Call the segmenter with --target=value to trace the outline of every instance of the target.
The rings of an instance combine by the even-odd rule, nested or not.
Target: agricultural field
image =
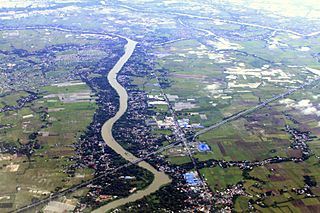
[[[277,2],[273,0],[228,0],[224,1],[200,0],[179,1],[139,0],[102,1],[94,0],[1,0],[0,5],[0,212],[14,210],[31,203],[38,205],[46,197],[76,185],[75,192],[58,196],[58,200],[65,208],[69,202],[78,212],[88,212],[102,206],[128,200],[121,206],[114,206],[116,212],[316,212],[320,209],[319,165],[320,153],[320,95],[319,91],[320,59],[320,7],[315,0]],[[111,137],[107,141],[101,133],[105,122],[112,117],[117,121],[109,127]],[[40,204],[36,209],[46,212],[45,208],[56,208],[57,202]],[[110,70],[115,70],[120,67],[114,79],[105,78]],[[130,199],[142,192],[146,192],[141,200]],[[158,173],[166,178],[158,178]]]
[[[242,171],[238,168],[230,168],[224,169],[219,167],[215,167],[213,168],[205,168],[200,170],[200,173],[203,175],[209,186],[213,191],[226,189],[228,185],[231,185],[236,184],[239,182],[243,179],[242,175]]]
[[[318,159],[312,158],[302,163],[293,163],[273,164],[263,167],[257,168],[250,172],[250,176],[256,178],[255,180],[244,180],[244,186],[246,191],[254,200],[261,198],[264,208],[258,207],[256,208],[263,212],[267,210],[262,210],[267,207],[271,208],[272,211],[276,212],[285,211],[283,210],[290,211],[312,212],[316,209],[319,208],[318,189],[314,189],[313,193],[317,195],[315,197],[309,196],[299,195],[296,190],[303,188],[306,185],[314,185],[318,183],[319,179],[319,175],[316,171],[319,167]],[[241,196],[237,205],[241,205]]]
[[[65,171],[74,162],[70,161],[70,157],[74,156],[75,152],[72,146],[90,123],[96,109],[95,96],[81,97],[84,99],[72,99],[68,100],[55,97],[49,98],[53,95],[68,95],[86,93],[91,93],[90,88],[83,83],[76,85],[80,82],[74,82],[65,86],[55,85],[41,88],[40,90],[43,95],[38,99],[25,105],[22,109],[1,113],[1,124],[8,126],[1,128],[0,132],[1,144],[9,146],[27,146],[27,144],[33,143],[35,153],[31,158],[27,155],[5,154],[1,154],[0,160],[1,168],[0,174],[1,184],[1,198],[0,203],[5,203],[2,205],[8,205],[7,209],[16,208],[30,203],[34,200],[43,198],[54,192],[63,188],[71,186],[92,177],[92,171],[86,168],[82,169],[77,169],[72,176],[68,175]],[[25,91],[6,95],[1,98],[1,103],[8,105],[15,105],[15,100],[26,95]]]
[[[244,26],[208,18],[198,19],[192,16],[181,16],[178,21],[179,27],[191,30],[188,35],[181,33],[183,38],[168,42],[154,48],[157,70],[153,73],[158,79],[160,84],[164,82],[163,93],[167,94],[170,103],[175,111],[177,119],[188,121],[181,127],[187,135],[196,133],[202,129],[219,122],[240,112],[251,108],[268,99],[272,98],[304,83],[318,78],[319,73],[318,46],[319,37],[305,37],[294,35],[284,31],[272,32],[268,29],[258,29],[252,26]],[[207,144],[211,149],[206,153],[193,148],[194,141],[189,144],[194,160],[201,165],[199,171],[207,185],[212,191],[225,190],[243,181],[245,192],[249,196],[239,196],[234,204],[235,211],[240,212],[249,208],[249,200],[259,196],[269,189],[276,188],[278,174],[266,179],[261,177],[266,166],[244,169],[240,162],[262,162],[268,159],[292,159],[302,157],[302,152],[294,148],[294,138],[288,132],[286,127],[291,127],[303,132],[309,132],[310,138],[307,144],[311,151],[313,157],[301,164],[294,162],[269,165],[282,168],[281,174],[290,176],[281,179],[287,179],[288,183],[280,182],[290,188],[303,188],[305,183],[303,177],[318,170],[316,166],[319,155],[319,133],[320,127],[319,118],[319,87],[314,84],[287,97],[269,104],[265,107],[199,136],[195,141]],[[311,212],[318,208],[318,198],[305,198],[301,196],[294,196],[291,192],[286,199],[278,195],[280,191],[265,200],[265,205],[254,205],[255,209],[262,212],[301,211]],[[162,153],[171,165],[190,167],[192,163],[186,148],[180,145]],[[154,129],[162,129],[169,130],[173,129],[170,119],[170,114],[163,109],[167,105],[153,104],[151,110],[156,112]],[[153,84],[144,83],[143,89],[151,95],[161,95],[161,91],[156,87],[157,83],[152,78]],[[260,191],[248,191],[256,184],[256,179],[262,179],[264,184]],[[237,167],[222,166],[227,162],[241,165]],[[223,17],[228,16],[220,11],[216,13]],[[214,167],[210,167],[211,162],[219,162]],[[202,15],[207,13],[211,8],[207,8]],[[317,197],[319,192],[312,193]],[[310,167],[309,171],[302,168]],[[290,172],[303,172],[293,174]],[[294,171],[295,167],[301,168]]]

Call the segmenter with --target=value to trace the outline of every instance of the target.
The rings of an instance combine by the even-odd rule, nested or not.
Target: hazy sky
[[[225,0],[235,5],[242,6],[254,9],[271,12],[281,16],[294,17],[296,16],[300,17],[315,18],[320,18],[320,0]]]

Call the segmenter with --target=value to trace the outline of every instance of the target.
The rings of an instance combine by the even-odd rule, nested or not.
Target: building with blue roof
[[[188,185],[195,186],[200,184],[201,182],[198,178],[195,172],[189,172],[184,174],[184,178],[186,181]]]
[[[210,151],[210,147],[206,144],[204,143],[200,143],[198,146],[198,150],[201,152],[205,152]]]

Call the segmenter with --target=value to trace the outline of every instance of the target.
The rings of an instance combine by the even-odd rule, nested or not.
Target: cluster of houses
[[[310,132],[303,132],[296,129],[292,128],[288,125],[286,125],[285,129],[292,137],[293,141],[290,146],[292,149],[299,150],[302,152],[302,158],[307,158],[311,155],[311,151],[307,143],[310,139]]]

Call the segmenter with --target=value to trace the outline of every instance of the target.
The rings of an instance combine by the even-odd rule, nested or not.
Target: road
[[[61,192],[51,194],[51,196],[38,201],[20,208],[12,211],[13,212],[23,212],[27,210],[38,206],[66,195],[66,194],[71,193],[80,189],[87,186],[95,181],[99,180],[107,175],[113,174],[122,169],[124,169],[134,164],[138,164],[144,161],[154,155],[162,152],[166,150],[174,147],[182,143],[184,141],[177,141],[150,153],[143,158],[138,158],[132,159],[132,161],[126,164],[116,168],[112,171],[106,173],[84,182],[69,188],[61,191]],[[303,84],[297,88],[288,91],[282,94],[278,95],[259,104],[255,106],[244,111],[238,113],[230,117],[225,119],[222,121],[202,130],[198,132],[194,135],[193,140],[202,134],[215,129],[225,124],[249,114],[268,105],[270,103],[285,97],[297,91],[302,89],[306,86],[316,83],[320,80],[318,77],[316,80]],[[0,29],[1,30],[8,30],[31,29],[45,29],[56,30],[66,32],[82,34],[95,35],[117,36],[118,37],[125,38],[125,37],[118,35],[110,33],[102,33],[87,31],[82,31],[69,29],[58,27],[45,27],[41,28],[37,27],[26,27],[20,28]],[[186,139],[191,139],[190,137]]]
[[[271,98],[266,100],[255,106],[246,110],[240,112],[232,116],[227,118],[222,121],[204,129],[198,132],[194,135],[194,139],[199,136],[207,132],[217,128],[229,122],[237,119],[244,116],[249,114],[259,109],[263,108],[268,105],[268,104],[280,99],[282,99],[297,91],[302,89],[307,86],[312,85],[310,84],[317,83],[320,79],[320,78],[318,78],[312,81],[308,82],[307,82],[303,84],[296,88],[290,90],[286,92],[279,95],[277,95]]]
[[[89,180],[57,193],[52,194],[51,196],[26,206],[25,206],[10,212],[16,212],[14,213],[22,212],[35,207],[46,203],[50,201],[61,197],[87,186],[95,181],[99,180],[107,175],[113,174],[122,169],[124,169],[134,164],[137,164],[143,161],[148,159],[152,156],[156,154],[161,153],[166,150],[174,147],[181,144],[183,141],[177,141],[172,143],[157,150],[147,155],[143,158],[139,158],[134,161],[130,162],[126,164],[116,168],[112,171],[106,173]],[[307,86],[314,84],[318,84],[320,80],[320,77],[310,82],[305,83],[298,87],[278,95],[259,104],[253,107],[241,112],[235,114],[235,115],[228,118],[222,121],[202,130],[194,135],[193,138],[194,139],[200,135],[217,128],[225,124],[249,114],[259,109],[263,108],[274,101],[282,99],[295,92],[303,89]],[[187,139],[191,139],[189,136]]]
[[[194,170],[196,171],[201,181],[202,191],[203,189],[202,193],[210,194],[210,190],[205,183],[205,181],[202,176],[197,166],[196,160],[195,159],[190,149],[188,141],[189,137],[186,137],[186,136],[183,130],[180,126],[178,122],[177,116],[175,111],[172,105],[162,87],[161,88],[161,93],[163,94],[168,105],[169,110],[173,119],[175,127],[174,129],[174,133],[176,140],[176,142],[180,142],[183,143],[184,146],[187,151],[188,155],[191,160],[192,161]],[[161,85],[158,78],[157,76],[157,81],[159,85]]]

